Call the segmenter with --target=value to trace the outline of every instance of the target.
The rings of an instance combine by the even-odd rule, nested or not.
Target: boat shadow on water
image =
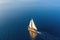
[[[60,37],[56,37],[52,35],[47,33],[48,32],[42,32],[42,34],[38,34],[36,38],[36,40],[60,40]]]

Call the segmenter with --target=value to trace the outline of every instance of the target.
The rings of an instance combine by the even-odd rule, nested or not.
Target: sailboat
[[[29,24],[28,29],[30,36],[32,39],[36,39],[35,38],[37,35],[37,28],[35,24],[34,23],[33,19],[31,19]]]

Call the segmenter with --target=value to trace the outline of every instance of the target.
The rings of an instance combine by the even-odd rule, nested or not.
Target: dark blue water
[[[5,13],[3,17],[2,19],[1,17],[1,21],[0,26],[1,24],[0,29],[0,40],[30,40],[30,36],[28,31],[27,28],[32,17],[38,29],[38,31],[47,32],[49,34],[54,35],[52,36],[60,38],[60,8],[56,7],[57,8],[51,8],[37,7],[33,8],[35,7],[26,7],[22,9],[18,8],[10,9],[6,11],[5,9],[3,12],[4,13]],[[41,39],[38,35],[36,39],[36,40],[40,40]],[[42,38],[42,40],[43,40],[43,39]]]

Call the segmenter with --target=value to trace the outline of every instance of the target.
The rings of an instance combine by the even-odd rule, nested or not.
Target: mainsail
[[[37,29],[34,23],[33,19],[32,18],[29,24],[28,28],[31,38],[33,38],[34,39],[37,35]]]

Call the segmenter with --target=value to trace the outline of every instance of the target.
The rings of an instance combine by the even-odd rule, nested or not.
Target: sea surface
[[[49,34],[55,36],[53,37],[57,37],[60,38],[60,10],[59,12],[60,9],[58,8],[47,8],[49,9],[45,8],[46,9],[42,8],[37,8],[39,7],[35,8],[28,8],[22,9],[22,12],[19,8],[15,9],[11,9],[4,12],[2,13],[5,13],[3,18],[0,19],[0,23],[1,21],[0,26],[0,40],[31,40],[28,30],[28,26],[31,19],[32,17],[33,19],[35,24],[38,29],[38,31],[47,32]],[[36,39],[36,40],[40,40],[41,38],[40,39],[39,34]],[[49,38],[49,37],[48,36],[48,38]]]
[[[31,40],[31,38],[28,31],[28,26],[31,19],[33,19],[35,24],[38,30],[39,31],[44,33],[42,34],[44,36],[44,35],[47,35],[47,39],[44,39],[45,37],[43,37],[40,35],[38,34],[35,40],[60,40],[60,8],[59,5],[56,6],[55,4],[52,4],[52,5],[55,5],[55,6],[51,6],[50,4],[49,5],[47,3],[46,6],[45,5],[43,5],[44,1],[41,2],[42,4],[39,3],[39,1],[37,1],[36,0],[35,1],[33,0],[33,1],[29,1],[27,2],[25,1],[26,2],[22,1],[23,3],[22,4],[19,1],[7,1],[8,3],[5,2],[4,4],[1,4],[1,6],[0,6],[0,40]],[[27,3],[26,5],[25,3]],[[41,5],[40,7],[39,5]],[[57,5],[57,2],[56,2]],[[13,3],[13,2],[15,2]],[[45,32],[47,32],[45,33]],[[2,2],[3,3],[3,2]],[[43,3],[42,2],[43,2]],[[46,3],[46,2],[45,2]],[[23,4],[24,3],[24,4]],[[21,5],[20,5],[21,4]],[[48,6],[47,5],[48,5]],[[53,39],[54,38],[54,39]]]

